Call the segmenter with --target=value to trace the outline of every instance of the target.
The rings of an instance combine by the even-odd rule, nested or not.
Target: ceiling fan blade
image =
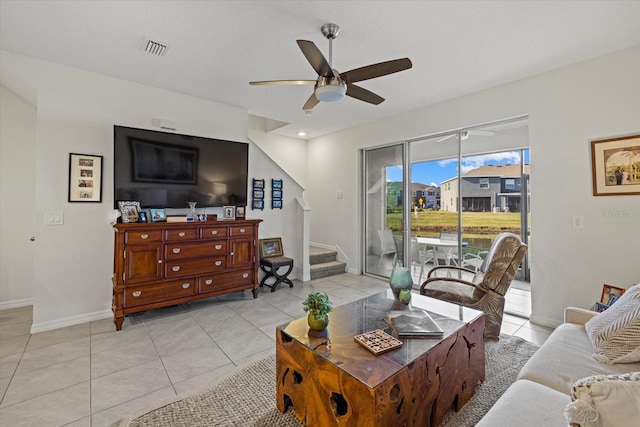
[[[360,100],[366,102],[377,105],[383,102],[385,99],[376,94],[359,86],[352,84],[348,84],[347,87],[346,95]]]
[[[375,78],[409,69],[413,66],[409,58],[403,58],[370,65],[344,72],[340,74],[341,78],[348,83],[353,83]]]
[[[297,40],[297,43],[308,61],[317,73],[319,76],[328,77],[335,77],[332,69],[329,63],[321,52],[313,42],[304,40]]]
[[[315,93],[312,93],[308,100],[306,102],[303,107],[303,110],[310,110],[314,108],[319,102],[320,101],[316,98]]]
[[[271,81],[256,81],[248,83],[251,85],[312,85],[316,84],[316,80],[273,80]]]

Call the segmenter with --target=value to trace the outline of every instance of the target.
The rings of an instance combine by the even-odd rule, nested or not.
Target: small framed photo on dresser
[[[136,201],[118,201],[118,204],[121,215],[122,221],[124,223],[131,223],[138,222],[140,209],[140,203]]]
[[[236,208],[235,217],[238,219],[244,219],[245,217],[246,206],[244,205],[237,205]]]

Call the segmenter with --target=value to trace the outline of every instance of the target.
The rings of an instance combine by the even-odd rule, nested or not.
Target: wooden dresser
[[[257,244],[259,220],[234,220],[185,223],[137,223],[115,224],[114,266],[112,307],[116,329],[121,330],[125,315],[228,293],[251,289],[255,298],[258,292],[257,270],[258,266]]]

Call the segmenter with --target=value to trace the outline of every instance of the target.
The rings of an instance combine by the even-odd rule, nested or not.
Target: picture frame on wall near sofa
[[[595,140],[591,140],[593,195],[598,196],[629,195],[640,195],[640,134]]]

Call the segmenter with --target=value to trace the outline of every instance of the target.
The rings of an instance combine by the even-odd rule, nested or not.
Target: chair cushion
[[[594,359],[606,363],[632,363],[640,361],[640,283],[630,288],[609,308],[590,319],[585,325],[585,330],[595,350]]]
[[[622,427],[637,425],[640,415],[640,371],[626,374],[592,376],[581,379],[575,383],[571,391],[572,402],[565,408],[565,415],[568,423],[574,423],[584,427]]]
[[[438,280],[433,280],[428,283],[424,290],[424,295],[446,301],[468,306],[476,303],[479,299],[474,295],[475,288],[476,287],[450,281]]]

